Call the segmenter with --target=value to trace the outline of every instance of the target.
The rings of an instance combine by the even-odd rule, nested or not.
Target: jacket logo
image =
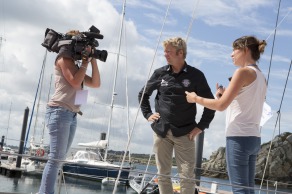
[[[168,82],[162,79],[161,84],[161,86],[168,86]]]
[[[182,83],[184,87],[188,87],[190,84],[191,83],[190,80],[186,79],[185,78],[182,82]]]

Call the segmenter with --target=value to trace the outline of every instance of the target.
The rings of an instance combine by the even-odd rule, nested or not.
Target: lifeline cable
[[[195,11],[196,11],[200,0],[197,0],[197,1],[196,5],[195,5],[193,10],[191,22],[190,22],[186,37],[186,42],[187,42],[189,35],[191,31],[192,25],[194,21],[195,17]]]
[[[277,15],[276,23],[274,31],[273,41],[271,54],[270,61],[269,70],[268,72],[267,85],[268,86],[270,72],[272,59],[274,47],[275,39],[277,30],[278,22],[279,14],[280,10],[281,0],[279,0],[278,10]]]
[[[141,99],[139,103],[139,105],[134,121],[132,128],[130,132],[129,137],[126,148],[123,159],[122,163],[123,161],[124,163],[125,156],[127,152],[129,149],[129,147],[131,140],[133,132],[137,119],[140,109],[141,105],[145,92],[147,83],[150,76],[151,71],[153,66],[156,55],[162,34],[162,32],[164,28],[165,22],[166,24],[166,19],[168,15],[168,13],[172,0],[170,0],[166,12],[164,19],[164,20],[160,33],[156,47],[153,59],[149,70],[148,75],[143,91]],[[114,189],[113,194],[115,194],[115,190]],[[144,180],[144,177],[143,178]]]
[[[276,121],[275,127],[273,132],[272,141],[274,138],[275,132],[277,124],[277,122],[279,119],[280,111],[281,109],[284,96],[287,85],[287,83],[289,79],[290,69],[291,71],[292,59],[291,61],[287,77],[286,82],[285,84],[283,93],[279,109],[277,113],[278,113],[278,115]],[[270,154],[273,141],[272,142],[271,140],[270,145],[267,158],[266,161],[265,167],[264,169],[262,178],[260,188],[261,190],[263,183],[263,181],[267,167],[268,163],[268,161]],[[259,193],[260,194],[260,190]]]

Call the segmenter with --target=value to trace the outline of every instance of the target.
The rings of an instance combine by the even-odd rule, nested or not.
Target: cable
[[[130,131],[128,138],[128,139],[124,155],[122,163],[123,165],[126,155],[127,151],[128,152],[130,144],[132,138],[133,130],[134,132],[136,122],[138,117],[139,111],[141,107],[141,105],[145,92],[146,87],[144,87],[141,99],[134,121],[132,128]],[[154,62],[160,41],[164,27],[165,23],[166,23],[166,19],[168,15],[169,10],[172,0],[170,0],[168,5],[164,19],[163,25],[162,25],[160,33],[156,47],[153,59],[149,70],[147,79],[145,85],[146,86],[149,79]],[[119,175],[121,170],[122,166],[122,164],[120,167]],[[114,188],[113,194],[115,194],[115,190]],[[115,185],[116,188],[117,180],[119,179],[117,179]]]
[[[292,59],[291,61],[287,77],[286,82],[285,84],[283,93],[279,109],[277,112],[278,114],[276,121],[275,127],[273,132],[272,139],[273,140],[274,138],[276,128],[277,124],[278,121],[280,117],[280,113],[281,109],[284,96],[287,85],[287,83],[289,79],[290,69],[291,71]],[[271,141],[269,149],[267,159],[266,157],[266,161],[265,168],[264,169],[261,183],[260,188],[262,188],[263,182],[263,181],[267,167],[270,154],[273,141],[272,141]]]
[[[195,18],[195,12],[198,6],[200,0],[197,0],[197,1],[196,5],[195,5],[193,10],[191,22],[190,22],[186,37],[186,42],[187,42],[189,35],[191,31],[193,22]]]
[[[275,40],[277,29],[278,23],[279,13],[281,2],[281,0],[279,0],[278,10],[277,15],[276,23],[274,31],[274,35],[273,40],[272,48],[270,60],[269,71],[268,71],[267,86],[268,86],[270,72],[272,59],[274,47]]]

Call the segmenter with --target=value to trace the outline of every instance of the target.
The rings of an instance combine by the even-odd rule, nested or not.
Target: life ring
[[[38,156],[42,156],[40,157],[44,156],[45,152],[44,149],[39,148],[36,152],[37,157]]]

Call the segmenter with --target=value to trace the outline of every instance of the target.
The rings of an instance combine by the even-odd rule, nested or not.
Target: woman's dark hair
[[[257,61],[259,60],[260,56],[264,51],[265,47],[267,44],[265,40],[259,40],[255,37],[253,36],[243,36],[243,37],[236,39],[233,43],[233,49],[242,49],[247,48],[251,51],[251,55],[254,60]]]

